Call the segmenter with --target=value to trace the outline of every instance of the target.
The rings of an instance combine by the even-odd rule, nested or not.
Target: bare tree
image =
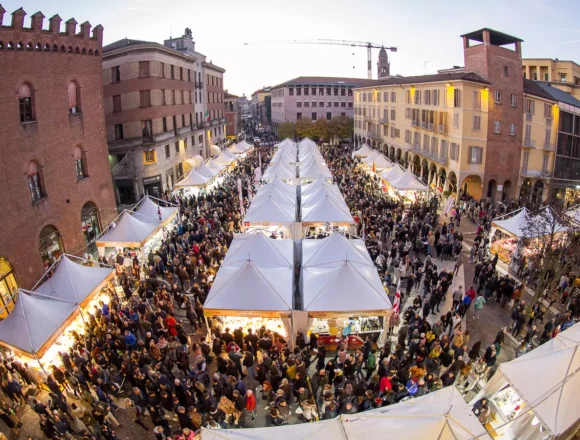
[[[529,307],[534,305],[545,292],[549,295],[557,293],[560,282],[562,276],[568,276],[571,282],[578,276],[580,267],[579,263],[580,257],[580,225],[565,214],[565,210],[560,203],[550,203],[530,212],[522,228],[523,236],[518,246],[527,250],[526,255],[527,265],[530,271],[530,279],[535,280],[534,297]]]

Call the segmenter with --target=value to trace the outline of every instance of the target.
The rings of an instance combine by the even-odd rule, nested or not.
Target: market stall
[[[577,205],[567,210],[565,214],[573,221],[577,223],[580,223],[580,205]]]
[[[336,345],[337,339],[346,327],[350,328],[349,346],[362,344],[366,335],[378,336],[382,329],[384,317],[391,313],[392,307],[375,267],[362,240],[358,239],[350,240],[340,233],[336,232],[326,238],[314,240],[303,240],[302,245],[302,268],[300,282],[300,288],[302,295],[303,309],[312,321],[309,331],[321,334],[321,340],[330,346]]]
[[[210,155],[211,157],[215,157],[219,155],[221,152],[221,151],[220,147],[214,144],[215,145],[211,145],[209,149]]]
[[[297,238],[295,229],[296,215],[296,201],[289,200],[279,192],[278,196],[274,191],[272,194],[254,200],[248,209],[243,219],[243,231],[246,232],[256,229],[265,229],[278,236],[285,238]]]
[[[373,150],[371,154],[361,161],[371,170],[375,172],[383,172],[392,168],[396,165],[387,158],[387,157],[380,153],[376,150]]]
[[[428,189],[427,185],[426,185],[416,177],[414,173],[409,170],[405,170],[398,178],[391,178],[387,181],[389,185],[389,192],[391,195],[395,195],[402,199],[406,202],[409,203],[417,201],[421,194],[424,195],[427,193]]]
[[[196,155],[183,161],[183,168],[185,173],[198,168],[204,163],[204,158],[200,155]]]
[[[188,175],[183,179],[174,185],[174,189],[182,189],[187,194],[193,194],[197,195],[203,187],[204,189],[208,183],[212,179],[202,175],[193,168]]]
[[[303,235],[315,235],[321,232],[327,232],[333,229],[338,229],[351,232],[355,225],[352,215],[342,196],[338,197],[332,190],[326,189],[323,195],[310,195],[310,197],[301,198],[301,219]]]
[[[322,179],[330,181],[332,180],[332,174],[326,165],[313,161],[305,164],[300,164],[299,169],[299,177],[301,182],[309,181],[313,181],[317,179]]]
[[[486,432],[461,395],[453,385],[426,395],[385,407],[356,414],[345,414],[340,417],[347,438],[354,440],[367,440],[376,436],[376,433],[388,433],[389,438],[412,440],[492,440],[491,436]]]
[[[290,165],[282,161],[279,161],[269,166],[263,175],[262,180],[269,181],[278,178],[284,180],[284,181],[295,182],[297,181],[297,167],[293,165]]]
[[[484,396],[488,398],[491,410],[490,424],[486,428],[502,439],[539,439],[546,438],[563,439],[568,438],[580,428],[580,407],[577,394],[580,389],[580,324],[577,324],[551,340],[520,357],[509,362],[502,363],[495,374],[487,383],[483,389],[469,404],[473,405]]]
[[[366,157],[373,153],[373,149],[370,147],[365,143],[358,149],[353,151],[353,157],[359,156],[362,157]]]

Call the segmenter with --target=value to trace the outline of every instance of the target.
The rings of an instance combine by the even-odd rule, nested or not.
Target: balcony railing
[[[414,127],[418,127],[419,125],[419,121],[415,119],[413,119],[411,123],[412,126]]]
[[[427,125],[427,129],[430,130],[434,130],[434,124],[432,122],[428,122]]]
[[[405,147],[408,149],[412,149],[412,143],[409,142],[405,142]]]
[[[437,131],[441,133],[446,133],[447,131],[447,126],[443,124],[437,124]]]
[[[219,122],[221,123],[219,124],[224,124],[228,121],[227,120],[224,116],[224,118],[220,118]]]
[[[525,115],[526,121],[532,121],[533,115],[532,113],[527,113],[526,111]]]
[[[536,169],[530,169],[526,166],[522,166],[520,172],[522,176],[537,178],[539,177],[544,178],[551,178],[552,174],[551,172],[545,169],[540,170]]]
[[[524,147],[531,148],[536,148],[536,145],[535,140],[529,139],[524,139],[524,143],[523,141]]]
[[[384,125],[388,125],[389,124],[389,120],[384,118],[379,118],[379,123]]]
[[[555,144],[549,143],[550,142],[545,142],[544,145],[544,150],[549,151],[555,151]]]
[[[135,170],[132,163],[131,156],[130,152],[124,156],[122,160],[117,163],[111,170],[112,176],[116,179],[127,178],[131,178],[135,177]]]
[[[419,143],[413,143],[412,148],[412,150],[419,152],[421,151],[421,147]]]
[[[194,86],[194,88],[198,89],[202,89],[203,87],[203,83],[200,82],[196,82]]]

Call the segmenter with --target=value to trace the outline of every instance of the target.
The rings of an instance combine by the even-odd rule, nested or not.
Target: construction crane
[[[372,48],[389,50],[393,52],[397,52],[397,47],[386,47],[382,45],[366,42],[342,40],[326,39],[314,39],[312,40],[298,40],[276,41],[271,42],[245,43],[243,45],[258,44],[308,44],[331,45],[338,45],[356,47],[367,47],[367,62],[368,78],[372,80],[372,57],[371,50]]]

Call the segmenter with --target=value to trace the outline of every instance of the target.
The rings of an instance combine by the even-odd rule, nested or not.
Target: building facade
[[[238,102],[240,98],[238,96],[228,93],[226,89],[224,96],[224,103],[225,109],[224,114],[226,118],[227,122],[226,129],[226,137],[231,139],[236,138],[240,133],[242,127],[241,118],[241,113]]]
[[[46,268],[63,253],[80,254],[93,251],[96,236],[117,216],[108,160],[102,97],[102,25],[92,28],[88,21],[80,25],[72,18],[61,25],[62,19],[57,15],[50,18],[47,30],[43,30],[44,16],[40,11],[33,15],[30,28],[24,27],[25,12],[22,8],[12,13],[11,22],[5,23],[5,10],[0,6],[0,96],[3,110],[0,114],[0,144],[3,171],[0,176],[2,210],[0,216],[3,226],[0,235],[0,319],[14,306],[12,296],[18,286],[30,289],[42,276]]]
[[[460,190],[478,199],[483,197],[495,201],[507,201],[516,197],[519,178],[519,164],[522,150],[523,112],[523,83],[517,80],[521,67],[521,40],[489,29],[483,29],[463,36],[464,43],[465,69],[456,69],[452,72],[412,77],[390,78],[356,90],[355,103],[355,143],[360,144],[365,142],[385,152],[390,158],[410,167],[424,182],[445,191],[457,194]],[[480,44],[471,45],[473,41]]]
[[[191,66],[195,60],[191,57],[157,43],[135,40],[124,39],[103,47],[103,66],[104,104],[109,152],[118,204],[133,204],[145,195],[160,197],[184,176],[183,161],[203,151],[196,136],[195,119],[193,113],[195,75]]]
[[[390,63],[388,59],[388,54],[385,48],[381,48],[379,52],[377,66],[377,79],[385,78],[390,76]]]
[[[224,92],[223,77],[226,70],[210,62],[202,63],[204,71],[207,108],[205,116],[206,130],[206,134],[209,144],[221,146],[224,142],[226,138],[226,128],[227,122],[225,117]]]
[[[272,100],[272,124],[275,131],[280,124],[286,122],[294,122],[305,117],[312,120],[323,119],[330,119],[338,117],[347,117],[352,118],[354,114],[354,104],[353,89],[360,86],[377,84],[377,80],[353,78],[313,77],[299,77],[271,88]]]
[[[251,113],[254,120],[263,131],[271,131],[272,127],[272,102],[271,87],[263,87],[263,88],[255,91],[251,97]]]
[[[580,65],[575,62],[555,59],[523,59],[522,72],[524,78],[536,81],[541,81],[550,83],[555,87],[568,93],[578,99],[580,99]]]

